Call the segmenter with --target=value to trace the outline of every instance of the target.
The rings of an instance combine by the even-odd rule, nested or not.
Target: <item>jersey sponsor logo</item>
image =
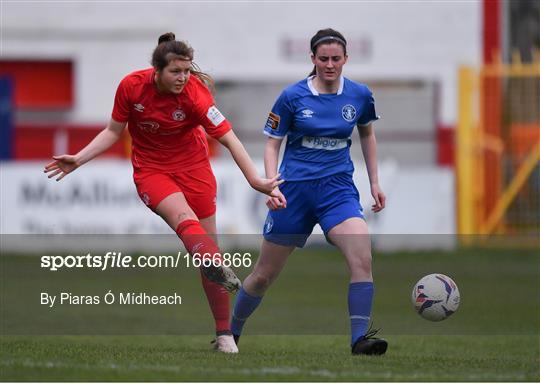
[[[273,130],[277,130],[279,126],[280,120],[280,116],[270,111],[269,116],[265,125],[265,127],[270,129]]]
[[[167,136],[168,135],[173,135],[183,131],[183,128],[178,128],[180,129],[168,130],[160,130],[159,133],[161,135]]]
[[[207,118],[216,126],[217,126],[222,123],[225,119],[225,118],[221,113],[215,106],[212,106],[208,109],[207,114]]]
[[[144,112],[144,108],[146,108],[141,104],[138,103],[133,105],[134,109],[139,112]]]
[[[330,150],[336,150],[346,148],[348,145],[348,139],[343,139],[327,137],[316,137],[304,136],[302,139],[302,146],[308,148],[315,149]]]
[[[356,115],[356,110],[353,105],[349,104],[346,104],[342,109],[342,116],[346,121],[351,122],[355,119]]]
[[[144,122],[139,122],[137,123],[137,127],[144,132],[154,134],[158,132],[159,128],[159,123],[151,121],[142,121]]]
[[[176,110],[172,113],[172,118],[176,121],[182,121],[184,120],[186,116],[185,112],[181,109],[180,108]]]
[[[302,111],[302,117],[306,118],[310,118],[313,117],[314,112],[312,110],[306,109]]]

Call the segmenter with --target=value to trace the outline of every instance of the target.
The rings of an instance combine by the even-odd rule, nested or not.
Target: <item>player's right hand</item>
[[[267,207],[271,210],[276,210],[286,208],[287,202],[285,197],[279,189],[279,187],[276,187],[272,192],[272,196],[268,196],[266,203]]]
[[[46,165],[44,169],[44,173],[48,173],[48,178],[52,178],[59,175],[56,179],[56,181],[60,181],[64,177],[76,169],[80,166],[75,156],[71,155],[60,155],[58,156],[53,156],[54,161],[53,161]]]
[[[258,191],[270,196],[274,196],[274,190],[285,181],[280,179],[280,174],[277,175],[270,179],[262,178],[258,176],[253,180],[249,181],[251,187]]]

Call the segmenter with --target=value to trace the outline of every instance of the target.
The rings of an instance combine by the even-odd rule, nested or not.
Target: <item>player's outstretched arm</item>
[[[48,179],[57,176],[56,181],[60,180],[68,174],[72,172],[79,167],[110,148],[121,136],[123,130],[127,124],[126,122],[121,123],[111,119],[107,126],[87,145],[75,155],[68,155],[66,154],[53,156],[53,161],[46,165],[43,171],[48,174]]]
[[[229,150],[234,160],[244,175],[251,187],[258,191],[271,196],[278,196],[273,190],[284,181],[279,180],[279,173],[273,177],[268,179],[260,177],[254,165],[252,160],[242,144],[233,131],[229,131],[217,140]]]
[[[371,189],[371,193],[375,202],[372,206],[372,211],[378,212],[385,208],[386,198],[379,184],[378,177],[377,154],[377,150],[375,134],[373,130],[372,124],[365,126],[358,126],[358,130],[360,138],[363,155],[366,163]]]
[[[277,139],[272,137],[268,137],[265,147],[264,157],[264,161],[266,176],[268,178],[275,177],[278,173],[278,161],[280,148],[283,140],[281,139]],[[266,202],[267,207],[271,210],[286,208],[286,204],[287,204],[285,196],[281,192],[277,186],[274,191],[275,196],[269,196]]]

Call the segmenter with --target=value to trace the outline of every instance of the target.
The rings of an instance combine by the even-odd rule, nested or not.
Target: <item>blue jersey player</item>
[[[371,315],[373,295],[372,261],[369,235],[359,200],[359,194],[352,177],[354,168],[350,155],[351,138],[354,128],[358,128],[374,200],[373,211],[378,212],[385,207],[385,197],[378,183],[375,137],[371,123],[378,119],[371,91],[364,85],[342,77],[342,66],[347,62],[346,41],[342,34],[331,29],[317,31],[311,40],[311,57],[314,67],[310,76],[286,88],[275,103],[263,131],[268,136],[264,158],[267,179],[277,175],[278,154],[283,140],[287,136],[286,146],[279,172],[285,182],[267,202],[269,212],[263,229],[264,238],[259,259],[237,296],[230,330],[238,341],[246,320],[257,307],[270,284],[275,280],[295,247],[302,247],[318,222],[328,239],[344,254],[350,270],[348,301],[351,329],[351,348],[353,354],[381,355],[385,353],[388,344],[385,340],[373,337],[375,332],[368,329]]]

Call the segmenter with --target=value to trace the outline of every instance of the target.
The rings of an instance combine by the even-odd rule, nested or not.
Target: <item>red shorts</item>
[[[188,204],[200,220],[214,215],[216,211],[216,203],[217,187],[216,180],[209,163],[201,167],[184,172],[167,172],[150,169],[138,169],[134,171],[134,181],[140,198],[149,208],[155,211],[158,204],[166,197],[177,192],[181,192],[184,194]]]

